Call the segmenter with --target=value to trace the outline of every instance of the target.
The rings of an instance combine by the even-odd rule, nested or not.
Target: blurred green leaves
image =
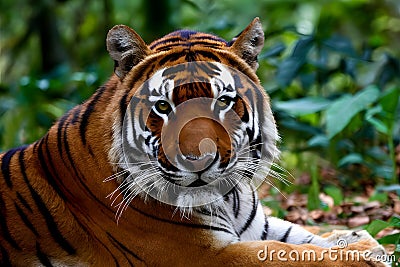
[[[99,84],[98,75],[94,72],[72,72],[67,68],[61,68],[51,74],[39,77],[31,76],[25,76],[20,79],[18,83],[11,84],[8,92],[0,93],[0,148],[12,147],[33,142],[43,136],[51,126],[55,120],[62,116],[65,112],[86,99],[91,95]]]
[[[352,118],[360,112],[367,109],[372,103],[374,103],[379,96],[379,90],[374,86],[369,86],[353,96],[345,94],[335,101],[331,105],[326,111],[326,130],[329,138],[332,138],[344,129],[350,122]]]

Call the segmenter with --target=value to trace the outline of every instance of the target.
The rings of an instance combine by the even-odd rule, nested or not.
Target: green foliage
[[[320,192],[319,188],[318,175],[316,164],[311,167],[311,178],[312,182],[310,187],[308,191],[308,199],[307,206],[308,210],[315,210],[320,208],[322,204],[319,198],[319,194]]]
[[[400,229],[400,217],[396,217],[394,216],[387,222],[380,220],[375,220],[368,225],[365,229],[374,237],[381,231],[388,228],[391,229]],[[395,245],[395,249],[394,253],[395,257],[395,262],[399,262],[400,258],[400,232],[398,232],[393,234],[387,235],[379,239],[378,240],[379,243],[385,245],[391,244]]]
[[[343,203],[344,199],[344,197],[341,189],[338,188],[333,186],[327,186],[324,188],[324,192],[328,195],[333,198],[334,202],[334,205],[339,205]]]
[[[379,95],[379,90],[374,86],[364,88],[364,89],[353,96],[345,94],[338,99],[339,100],[334,101],[326,111],[326,131],[329,139],[331,139],[339,133],[343,131],[345,127],[349,124],[354,116],[367,109],[371,104],[375,102]]]
[[[11,147],[26,143],[30,143],[38,139],[44,135],[57,118],[61,117],[65,112],[89,97],[99,85],[99,81],[96,72],[71,72],[66,68],[61,68],[50,75],[43,76],[37,78],[33,76],[25,76],[20,79],[17,84],[12,84],[8,92],[0,92],[0,148]]]

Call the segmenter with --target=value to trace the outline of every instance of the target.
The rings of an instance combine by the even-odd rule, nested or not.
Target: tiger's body
[[[229,162],[236,155],[229,148],[235,148],[238,141],[234,138],[228,144],[223,140],[221,130],[203,118],[182,129],[182,139],[178,141],[183,154],[192,161],[198,161],[204,156],[213,155],[213,165],[200,173],[174,169],[167,159],[166,145],[161,149],[160,137],[152,138],[169,121],[163,112],[179,103],[201,97],[217,98],[215,93],[226,97],[217,99],[225,101],[221,109],[232,109],[246,122],[250,145],[257,148],[254,155],[258,160],[262,152],[268,162],[273,161],[277,154],[276,143],[278,136],[267,98],[256,77],[257,57],[263,45],[264,38],[260,22],[256,18],[237,38],[229,43],[213,35],[187,31],[174,32],[147,46],[134,31],[124,26],[117,26],[110,31],[107,41],[108,50],[116,63],[115,74],[87,102],[72,109],[57,122],[42,139],[30,145],[12,149],[0,156],[0,266],[208,266],[234,265],[243,266],[280,266],[292,263],[275,260],[262,262],[257,258],[263,249],[290,251],[295,250],[299,252],[310,250],[320,253],[326,248],[334,246],[340,237],[351,243],[346,249],[373,249],[377,255],[383,251],[366,232],[353,232],[335,233],[326,238],[314,235],[291,223],[275,218],[265,218],[253,186],[249,183],[239,183],[218,199],[219,192],[189,191],[179,196],[173,205],[165,204],[150,197],[131,185],[144,177],[166,177],[179,186],[194,187],[208,179],[240,171],[236,165]],[[244,92],[253,91],[253,101],[247,102],[237,97],[229,97],[227,92],[199,83],[190,90],[184,86],[179,86],[167,97],[160,92],[154,103],[158,107],[151,111],[143,129],[138,129],[135,122],[140,116],[140,99],[133,106],[131,132],[122,132],[124,118],[140,86],[157,74],[164,84],[173,78],[160,70],[189,62],[213,62],[239,70],[258,87],[243,87]],[[159,165],[156,172],[129,165],[122,150],[122,137],[131,138],[130,133],[137,137],[130,147],[152,158]],[[208,138],[217,144],[215,148],[206,147],[206,154],[198,150],[197,136]],[[323,254],[319,261],[308,261],[301,265],[342,265]],[[223,84],[230,79],[235,86],[244,81],[226,78],[220,65],[212,65]],[[192,205],[193,198],[206,199],[217,195],[216,202],[204,205]],[[363,261],[345,263],[357,266],[380,266],[380,262]],[[246,111],[247,105],[258,101],[262,110]],[[121,203],[116,219],[116,208],[110,205],[110,193],[113,200]],[[152,185],[161,197],[164,188],[152,180]],[[263,149],[254,139],[263,135]],[[260,94],[266,98],[258,100]],[[220,171],[221,165],[227,169]]]

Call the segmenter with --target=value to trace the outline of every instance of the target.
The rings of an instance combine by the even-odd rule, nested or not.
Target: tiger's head
[[[122,196],[123,200],[119,205],[119,213],[123,211],[134,197],[148,195],[161,201],[182,208],[190,208],[219,202],[232,188],[264,180],[278,154],[276,146],[278,135],[268,98],[255,73],[258,67],[257,58],[264,44],[264,35],[260,21],[257,17],[242,33],[229,42],[213,35],[192,31],[177,31],[169,34],[147,46],[137,33],[128,27],[119,25],[110,30],[107,37],[107,48],[115,63],[115,74],[120,78],[120,109],[114,112],[113,141],[109,155],[110,162],[117,162],[118,173],[109,179],[117,177],[121,185],[110,196]]]

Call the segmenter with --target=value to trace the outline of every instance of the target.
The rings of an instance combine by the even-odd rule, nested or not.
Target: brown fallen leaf
[[[294,222],[299,220],[300,218],[301,220],[301,215],[299,211],[297,210],[294,210],[290,211],[286,214],[285,219],[291,222]]]
[[[365,209],[364,206],[351,206],[350,208],[351,212],[356,213],[363,213]]]
[[[400,230],[398,229],[388,228],[386,228],[382,230],[374,237],[377,238],[381,238],[385,236],[395,234],[400,232]]]
[[[350,218],[347,223],[348,227],[352,228],[364,225],[369,223],[370,222],[370,218],[367,216],[355,216],[357,217]]]
[[[324,216],[324,211],[320,210],[314,210],[310,212],[309,215],[314,221],[320,221]]]
[[[307,204],[307,197],[308,196],[295,193],[290,195],[289,195],[287,199],[283,204],[284,208],[289,209],[287,208],[294,207],[305,207]]]
[[[394,199],[393,212],[398,215],[400,214],[400,201],[399,199],[396,199],[395,201]]]
[[[374,201],[370,202],[364,205],[364,210],[366,211],[372,209],[380,208],[381,207],[381,203],[378,201]]]

